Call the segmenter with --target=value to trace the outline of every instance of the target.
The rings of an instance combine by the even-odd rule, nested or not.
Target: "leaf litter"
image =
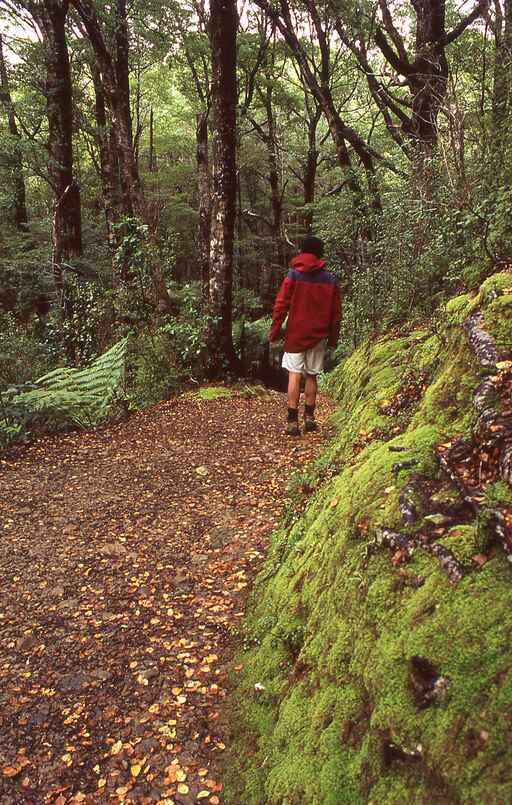
[[[208,401],[179,398],[163,403],[124,422],[85,433],[43,439],[11,450],[0,462],[2,494],[0,504],[2,596],[0,603],[0,801],[5,805],[54,803],[60,805],[101,802],[182,805],[197,802],[222,804],[222,783],[216,770],[226,742],[221,719],[227,671],[252,578],[261,565],[270,534],[278,522],[292,474],[318,455],[324,437],[320,431],[292,441],[282,433],[285,407],[282,394],[270,392],[262,397],[231,397]],[[319,399],[320,422],[330,413],[330,402]]]

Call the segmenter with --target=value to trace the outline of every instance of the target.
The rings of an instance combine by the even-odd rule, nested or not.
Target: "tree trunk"
[[[270,309],[285,265],[285,252],[283,240],[283,210],[281,172],[279,162],[279,150],[273,108],[272,96],[273,90],[270,77],[268,75],[268,82],[264,99],[264,103],[266,111],[268,135],[266,141],[269,165],[269,181],[271,193],[272,227],[272,251],[271,260],[268,272],[263,272],[264,281],[261,294],[264,306]]]
[[[212,96],[213,128],[213,180],[210,252],[209,310],[211,318],[209,341],[213,371],[219,372],[223,367],[236,368],[236,359],[232,339],[232,294],[233,252],[236,199],[236,38],[238,20],[235,0],[210,0],[210,40],[212,56],[212,73],[213,77]]]
[[[120,154],[121,182],[125,208],[128,214],[134,214],[144,219],[146,211],[139,174],[133,138],[133,130],[130,103],[129,70],[129,39],[126,4],[125,0],[116,0],[116,23],[114,41],[115,46],[114,63],[115,83],[111,90],[111,106]]]
[[[154,144],[154,115],[153,106],[150,109],[149,136],[149,148],[148,169],[150,173],[156,171],[156,158]]]
[[[99,69],[95,61],[91,61],[90,67],[95,94],[95,110],[96,128],[100,160],[100,168],[103,200],[109,244],[113,253],[119,245],[119,239],[115,227],[119,220],[119,193],[117,168],[118,162],[114,139],[107,116],[105,105],[105,98]]]
[[[419,155],[419,170],[436,147],[438,137],[437,118],[446,94],[449,69],[445,53],[447,46],[458,38],[467,27],[487,8],[489,0],[478,0],[471,12],[458,23],[450,32],[446,32],[446,0],[411,0],[416,14],[416,32],[414,62],[409,59],[405,38],[395,26],[387,0],[379,0],[383,27],[377,26],[375,33],[375,42],[393,71],[403,76],[410,92],[410,115],[406,115],[403,108],[376,78],[367,61],[366,44],[360,48],[352,44],[350,48],[356,56],[366,75],[371,93],[383,113],[385,106],[401,121],[403,131],[417,151],[410,155],[414,158]],[[384,115],[388,130],[393,131],[394,125],[391,116]],[[337,23],[340,36],[347,42],[343,32]],[[400,138],[394,137],[400,143]]]
[[[200,270],[203,302],[206,308],[209,297],[209,272],[210,250],[210,179],[208,145],[208,112],[202,112],[197,115],[196,124],[196,153],[198,177],[198,198],[199,214],[197,238],[198,244],[198,259]]]
[[[87,33],[96,58],[101,75],[105,99],[111,114],[112,125],[119,162],[122,212],[127,216],[134,216],[148,224],[148,213],[138,170],[134,147],[130,105],[129,82],[129,43],[127,13],[125,0],[116,0],[115,11],[114,55],[109,50],[93,3],[89,0],[70,0],[75,8]],[[150,267],[156,304],[161,313],[173,310],[158,257],[158,247],[151,233],[147,257]]]
[[[319,153],[316,140],[316,132],[319,118],[316,112],[314,116],[310,116],[308,122],[308,149],[303,182],[304,192],[303,196],[306,209],[303,216],[304,228],[307,233],[311,232],[313,221],[313,213],[311,206],[315,200],[316,175],[317,171]]]
[[[28,218],[26,206],[26,193],[23,172],[22,155],[20,147],[20,138],[16,121],[14,107],[10,92],[7,69],[4,57],[2,37],[0,33],[0,102],[4,108],[7,116],[9,133],[12,137],[13,153],[9,157],[9,161],[12,167],[13,187],[13,195],[14,221],[18,230],[26,231],[28,227]]]
[[[503,5],[497,4],[498,13],[495,28],[495,48],[493,94],[492,99],[492,136],[493,150],[492,169],[495,181],[502,182],[505,166],[503,158],[507,152],[505,142],[509,137],[510,116],[512,109],[512,0],[504,0]]]
[[[53,265],[58,286],[62,286],[62,262],[80,256],[82,252],[80,190],[74,177],[73,164],[72,135],[73,122],[71,73],[65,31],[65,26],[68,4],[65,0],[45,0],[40,19],[44,34],[46,72],[46,98],[47,102],[49,167],[50,181],[55,195],[53,225]]]
[[[424,153],[430,155],[438,142],[437,117],[446,94],[448,74],[448,67],[443,40],[445,36],[445,0],[412,0],[417,15],[416,38],[416,57],[408,77],[408,82],[412,96],[412,117],[408,133]]]

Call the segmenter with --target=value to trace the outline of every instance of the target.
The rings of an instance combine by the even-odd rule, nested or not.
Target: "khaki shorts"
[[[297,353],[285,352],[282,361],[282,367],[288,371],[293,373],[317,375],[323,372],[324,359],[327,341],[325,338],[313,347],[303,352]]]

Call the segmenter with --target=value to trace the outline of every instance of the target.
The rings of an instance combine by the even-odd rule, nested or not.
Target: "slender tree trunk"
[[[3,41],[0,33],[0,102],[4,108],[7,116],[9,134],[12,136],[13,154],[8,156],[12,166],[13,188],[13,197],[14,221],[17,228],[22,231],[26,231],[28,227],[28,218],[26,206],[26,194],[20,145],[20,138],[17,126],[14,107],[10,92],[7,69],[3,51]]]
[[[150,109],[149,136],[149,148],[148,169],[150,173],[156,171],[156,160],[154,144],[154,117],[153,106]]]
[[[317,147],[316,134],[318,124],[319,116],[318,112],[308,118],[308,149],[304,177],[304,203],[306,210],[303,217],[305,231],[310,233],[313,223],[313,213],[311,206],[315,200],[316,175],[317,171],[319,152]]]
[[[261,296],[266,307],[271,307],[280,277],[285,265],[285,252],[283,238],[283,213],[282,188],[279,151],[273,106],[273,89],[268,76],[268,82],[265,94],[263,98],[267,119],[267,128],[268,134],[266,138],[267,151],[269,166],[269,180],[271,195],[272,251],[270,264],[267,271],[262,271],[262,281]]]
[[[115,9],[114,54],[109,51],[94,5],[90,0],[70,0],[78,13],[89,38],[100,70],[105,97],[112,119],[112,125],[119,162],[122,210],[126,216],[135,216],[149,225],[149,218],[139,174],[134,147],[130,103],[129,78],[129,34],[126,4],[125,0],[116,0]],[[148,261],[150,265],[156,305],[161,312],[169,312],[172,307],[158,255],[158,248],[153,234],[151,234],[148,250]]]
[[[202,112],[197,115],[196,126],[196,153],[198,177],[198,192],[199,214],[197,238],[198,244],[198,257],[201,280],[203,301],[206,307],[209,297],[209,272],[210,250],[210,179],[208,145],[208,112]]]
[[[512,109],[512,0],[503,0],[503,5],[497,5],[500,13],[496,20],[495,39],[496,43],[495,52],[492,111],[493,172],[497,181],[502,180],[504,171],[503,157],[507,152],[504,143],[509,136],[510,117]]]
[[[133,130],[130,103],[129,70],[129,37],[126,4],[126,0],[116,0],[115,33],[114,39],[115,47],[114,67],[115,71],[115,85],[112,89],[112,101],[114,122],[120,154],[121,170],[121,182],[125,208],[128,213],[144,218],[145,208],[133,139]]]
[[[57,0],[45,0],[41,20],[45,41],[47,115],[49,132],[48,141],[50,181],[55,195],[53,225],[53,262],[57,285],[62,286],[62,262],[80,256],[82,252],[80,190],[74,177],[73,164],[72,133],[73,122],[71,73],[65,31],[65,26],[68,3]]]
[[[115,227],[119,220],[119,194],[117,165],[118,161],[115,149],[115,144],[108,119],[105,104],[105,99],[100,72],[96,63],[92,61],[90,66],[95,94],[95,109],[96,129],[98,142],[103,201],[109,242],[112,252],[119,246],[118,237]]]
[[[238,20],[235,0],[210,0],[210,40],[212,55],[212,72],[213,76],[212,97],[213,127],[213,162],[212,207],[210,253],[209,309],[212,323],[209,334],[209,343],[213,367],[217,372],[225,365],[235,369],[236,359],[232,339],[232,293],[234,232],[236,205],[236,38]]]

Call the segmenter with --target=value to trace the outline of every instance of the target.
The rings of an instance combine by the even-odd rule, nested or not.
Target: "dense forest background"
[[[249,371],[258,344],[264,344],[273,297],[300,239],[310,231],[326,239],[329,267],[339,275],[344,293],[344,326],[337,357],[345,356],[370,333],[429,317],[458,287],[471,287],[512,256],[511,127],[512,2],[505,0],[455,3],[443,0],[331,0],[254,0],[236,5],[225,0],[132,0],[3,0],[0,11],[0,384],[5,415],[11,393],[57,366],[83,367],[129,334],[127,405],[141,407],[169,395],[184,382],[231,371]]]

